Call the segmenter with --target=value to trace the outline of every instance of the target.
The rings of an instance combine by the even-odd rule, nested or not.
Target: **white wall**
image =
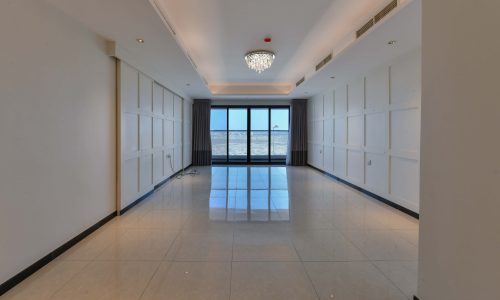
[[[118,62],[118,75],[119,91],[118,102],[120,109],[120,166],[119,179],[120,193],[118,206],[121,210],[126,207],[142,196],[153,190],[155,186],[183,168],[190,164],[190,155],[183,158],[183,152],[190,151],[190,143],[191,113],[192,102],[184,99],[168,90],[148,76],[123,61]],[[185,125],[182,120],[186,120]]]
[[[498,188],[500,181],[500,103],[499,99],[500,41],[497,33],[500,26],[500,2],[487,0],[468,1],[462,0],[423,0],[423,88],[422,107],[421,208],[419,262],[419,298],[423,300],[439,300],[500,299],[500,197]]]
[[[42,1],[34,0],[0,1],[0,35],[2,39],[0,54],[0,274],[0,283],[4,282],[100,220],[115,211],[115,112],[116,108],[115,81],[115,61],[106,55],[106,42]]]
[[[421,52],[419,48],[412,51],[346,82],[335,82],[332,88],[308,100],[308,163],[313,166],[336,176],[416,212],[419,210],[420,128],[421,82],[420,78]]]

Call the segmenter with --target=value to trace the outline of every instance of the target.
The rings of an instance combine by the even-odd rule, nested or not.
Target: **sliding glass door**
[[[227,131],[228,127],[227,120],[227,109],[212,108],[211,111],[210,128],[211,132],[212,154],[212,160],[215,162],[223,162],[227,161],[227,155],[228,135]]]
[[[246,163],[247,159],[248,149],[247,150],[248,143],[247,139],[248,135],[248,114],[247,109],[243,108],[229,108],[228,119],[229,123],[229,127],[228,131],[229,135],[228,154],[229,152],[228,158],[229,162],[236,162]]]
[[[289,114],[289,108],[284,106],[278,107],[267,107],[263,106],[255,107],[217,107],[212,107],[211,120],[212,152],[213,163],[285,163],[288,144]]]
[[[250,125],[251,129],[250,136],[251,153],[250,158],[251,162],[269,162],[269,108],[251,108],[250,111],[251,120]]]
[[[281,161],[286,160],[287,151],[288,147],[289,127],[289,109],[277,108],[271,108],[271,152],[270,156],[271,161]]]

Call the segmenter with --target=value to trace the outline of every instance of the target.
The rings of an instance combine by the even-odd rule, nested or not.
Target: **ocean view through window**
[[[222,107],[214,106],[211,110],[211,120],[212,158],[214,163],[285,163],[288,144],[289,120],[289,108],[284,106],[276,107]]]
[[[275,108],[277,109],[271,109],[271,126],[272,124],[271,133],[271,161],[282,161],[286,160],[287,150],[288,145],[289,123],[289,108],[283,109]]]

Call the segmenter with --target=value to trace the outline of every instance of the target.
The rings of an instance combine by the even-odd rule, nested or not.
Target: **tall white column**
[[[500,0],[423,0],[423,73],[421,168],[421,212],[420,235],[419,296],[420,300],[498,299],[500,292],[500,92]]]

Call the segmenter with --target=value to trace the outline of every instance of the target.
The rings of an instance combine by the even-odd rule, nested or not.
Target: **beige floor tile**
[[[371,222],[366,217],[364,212],[359,210],[347,211],[343,210],[341,211],[333,211],[330,215],[330,219],[334,227],[338,229],[342,229],[361,230],[367,228],[373,227]]]
[[[74,277],[60,290],[50,299],[57,300],[81,300],[85,299],[92,300],[134,300],[139,299],[161,262],[121,262],[97,261],[91,263],[81,272]]]
[[[278,299],[297,300],[317,299],[314,289],[301,263],[299,262],[233,262],[232,267],[231,292],[231,300],[253,300],[257,299],[262,300],[270,299],[274,300]]]
[[[290,222],[276,221],[278,222],[234,222],[234,228],[235,232],[239,231],[244,232],[274,232],[279,233],[286,234],[291,231]]]
[[[333,224],[331,219],[328,214],[322,211],[299,210],[293,209],[290,214],[290,219],[291,227],[295,230],[303,230],[307,231],[313,229],[334,229]]]
[[[189,212],[182,210],[151,210],[146,213],[140,218],[139,223],[139,228],[150,229],[159,229],[171,231],[180,231],[190,216]]]
[[[407,300],[406,296],[400,291],[378,270],[369,262],[309,262],[304,264],[313,284],[321,299],[356,300]]]
[[[124,214],[116,217],[112,220],[110,225],[117,228],[140,228],[141,226],[141,219],[144,215],[150,211],[150,209],[139,207],[133,207],[132,209],[128,211]]]
[[[312,230],[306,232],[294,233],[292,239],[296,249],[302,261],[345,261],[368,260],[360,251],[337,230]]]
[[[418,230],[418,220],[394,209],[381,206],[378,210],[373,213],[371,217],[377,222],[383,226],[383,229],[404,230]]]
[[[172,180],[123,215],[114,219],[61,256],[56,260],[2,297],[6,299],[47,299],[54,295],[56,299],[138,299],[142,296],[146,299],[228,299],[231,292],[231,299],[318,299],[310,279],[323,299],[355,299],[386,300],[403,299],[415,292],[419,221],[309,168],[303,167],[252,167],[216,166],[212,167],[197,167],[201,175]],[[236,200],[245,202],[249,194],[251,202],[246,206]],[[262,205],[270,201],[269,211]],[[247,192],[248,185],[257,191]],[[271,185],[267,181],[269,169]],[[232,180],[225,180],[228,172]],[[249,215],[258,219],[248,219]]]
[[[232,232],[223,232],[221,233],[181,233],[176,240],[173,246],[167,256],[166,260],[185,261],[231,261],[232,255],[233,236]]]
[[[392,230],[345,230],[343,233],[351,242],[357,246],[359,250],[371,260],[410,260],[414,261],[418,260],[418,247],[405,239],[396,231]]]
[[[289,232],[278,231],[268,231],[266,232],[254,230],[237,230],[234,234],[233,259],[235,261],[298,261],[299,258],[294,248]]]
[[[17,286],[2,296],[0,298],[7,300],[41,300],[50,299],[50,297],[60,289],[73,277],[80,272],[90,262],[78,261],[57,261],[57,260],[50,263]]]
[[[418,271],[418,262],[414,261],[377,261],[373,264],[402,291],[411,299],[417,293]]]
[[[231,263],[215,262],[163,262],[145,292],[141,300],[180,300],[184,299],[191,300],[201,299],[206,300],[211,300],[228,299],[230,290]]]
[[[399,230],[395,231],[398,235],[412,244],[418,247],[419,235],[419,230],[417,229],[415,230]]]
[[[123,231],[118,228],[114,226],[107,226],[102,228],[90,235],[57,258],[59,260],[84,260],[88,261],[93,260],[107,248],[111,244],[116,242],[120,240],[120,236],[123,235]]]
[[[164,258],[178,234],[176,231],[166,231],[159,229],[124,229],[120,235],[105,249],[101,253],[97,258],[97,260],[163,260]]]
[[[192,212],[191,217],[187,221],[183,228],[183,232],[192,233],[232,233],[235,227],[235,223],[226,221],[226,214],[225,209],[222,213],[222,215],[215,211],[205,210],[197,210]]]

